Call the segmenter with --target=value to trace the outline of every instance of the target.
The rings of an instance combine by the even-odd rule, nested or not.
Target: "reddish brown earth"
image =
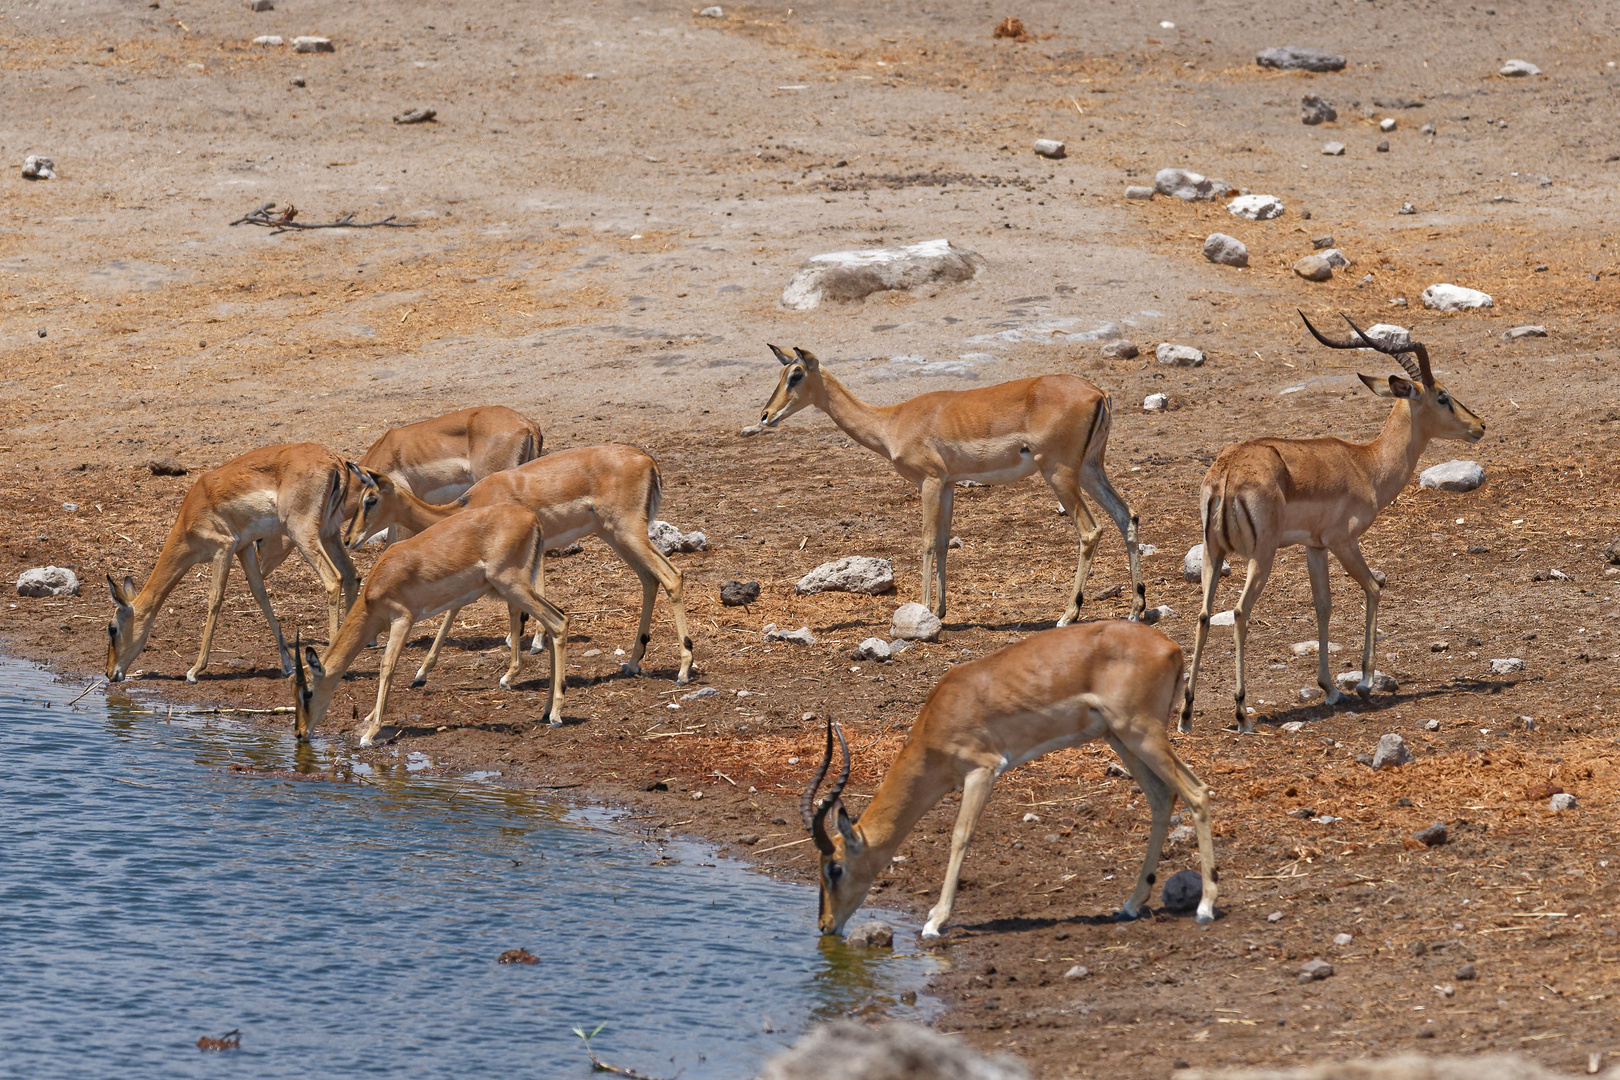
[[[566,726],[545,729],[537,661],[517,692],[500,692],[502,614],[490,603],[470,608],[427,689],[395,688],[396,745],[360,752],[347,734],[376,691],[369,653],[339,696],[311,768],[335,752],[388,769],[407,746],[447,769],[496,768],[507,782],[633,805],[651,824],[726,841],[773,873],[813,879],[794,804],[829,710],[854,736],[854,792],[869,792],[938,674],[1051,623],[1073,571],[1074,533],[1034,483],[958,493],[946,633],[886,666],[850,661],[848,651],[919,590],[917,495],[816,412],[745,440],[778,371],[762,342],[806,345],[876,402],[1047,371],[1079,371],[1115,395],[1110,474],[1143,520],[1149,600],[1178,610],[1163,629],[1188,646],[1197,589],[1181,580],[1180,556],[1197,538],[1196,483],[1222,444],[1256,434],[1373,436],[1386,411],[1353,378],[1390,365],[1310,343],[1293,311],[1413,324],[1446,384],[1488,424],[1482,444],[1432,446],[1423,465],[1466,455],[1487,467],[1487,486],[1466,496],[1409,488],[1369,532],[1363,550],[1386,576],[1378,664],[1401,688],[1339,712],[1295,705],[1314,668],[1287,648],[1315,631],[1301,555],[1286,553],[1258,606],[1249,664],[1258,735],[1229,731],[1230,635],[1217,630],[1206,662],[1199,727],[1176,747],[1214,790],[1223,918],[1205,929],[1177,917],[1110,924],[1142,857],[1146,808],[1096,747],[1056,754],[1005,777],[974,842],[935,988],[951,1005],[940,1025],[1026,1057],[1038,1075],[1164,1076],[1175,1064],[1292,1063],[1398,1050],[1517,1050],[1569,1071],[1616,1051],[1617,877],[1616,583],[1603,551],[1620,530],[1615,481],[1615,68],[1613,13],[1601,4],[1444,10],[1407,3],[1206,4],[1193,11],[1039,4],[1018,11],[1034,40],[993,40],[1003,9],[730,8],[720,20],[634,4],[341,7],[285,0],[271,13],[166,0],[7,12],[0,29],[5,175],[0,178],[0,570],[66,564],[87,583],[82,597],[0,604],[0,639],[76,679],[101,670],[106,572],[144,579],[191,479],[150,476],[146,461],[170,454],[201,470],[263,443],[311,439],[356,456],[388,425],[475,403],[508,402],[541,420],[548,448],[631,440],[661,459],[667,519],[709,535],[709,551],[681,556],[705,700],[678,700],[671,623],[661,600],[646,678],[620,678],[613,653],[632,635],[639,588],[601,543],[547,565],[549,593],[573,614]],[[237,577],[205,679],[188,687],[206,589],[196,577],[175,592],[125,693],[187,705],[266,708],[291,703],[261,621]],[[775,300],[794,267],[815,252],[944,237],[986,256],[987,272],[962,287],[792,314]],[[1174,163],[1285,199],[1283,218],[1250,224],[1211,204],[1125,203],[1122,188]],[[936,894],[955,801],[928,815],[874,900],[921,913]],[[898,596],[795,596],[798,576],[845,553],[895,558]],[[398,216],[414,228],[279,234],[228,222],[268,200],[299,205],[301,221]],[[289,562],[270,583],[287,629],[324,638],[324,601],[307,569]],[[1255,68],[1260,46],[1321,43],[1351,56],[1345,73],[1313,76]],[[1337,669],[1359,663],[1360,591],[1335,574]],[[1490,313],[1444,316],[1415,303],[1438,280],[1490,291]],[[1288,271],[1326,233],[1357,262],[1320,286]],[[1065,335],[1107,320],[1149,349],[1128,362]],[[1417,760],[1376,775],[1353,760],[1390,730],[1404,735]],[[1250,270],[1209,266],[1197,249],[1217,229],[1249,244]],[[332,36],[332,56],[248,45],[264,33]],[[1207,350],[1204,368],[1161,369],[1150,346],[1169,339]],[[1089,593],[1125,581],[1121,543],[1107,535]],[[718,603],[725,579],[760,580],[762,599],[746,611]],[[29,185],[14,168],[28,152],[54,156],[61,179]],[[1334,99],[1337,125],[1300,126],[1301,93]],[[977,380],[918,375],[919,362],[967,355]],[[814,630],[811,647],[762,643],[765,622]],[[1044,162],[1026,149],[1043,136],[1068,139],[1070,158]],[[438,109],[437,124],[395,127],[388,117],[419,105]],[[1332,978],[1302,986],[1295,972],[1315,956],[1334,963]],[[1429,850],[1406,838],[1438,819],[1452,842]],[[1547,73],[1526,81],[1493,74],[1518,55]],[[1551,336],[1504,344],[1502,330],[1533,321]],[[1123,616],[1124,599],[1088,600],[1086,617]],[[1523,657],[1522,675],[1491,677],[1489,658]],[[1548,811],[1552,787],[1576,794],[1580,811]],[[1147,416],[1136,405],[1158,390],[1173,409]],[[1174,847],[1159,878],[1196,860]]]

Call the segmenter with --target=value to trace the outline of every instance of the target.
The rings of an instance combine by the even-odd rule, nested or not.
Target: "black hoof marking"
[[[1156,873],[1150,873],[1147,877],[1147,882],[1151,885],[1156,884]]]
[[[1219,872],[1218,868],[1212,868],[1211,873],[1211,879],[1212,883],[1219,883]]]
[[[683,644],[686,650],[690,652],[693,647],[691,638],[686,636],[683,640]]]
[[[640,643],[644,646],[650,643],[650,635],[644,634],[640,636]]]

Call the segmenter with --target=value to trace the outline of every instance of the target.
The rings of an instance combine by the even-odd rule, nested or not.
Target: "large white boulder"
[[[24,597],[45,597],[78,595],[81,586],[73,570],[52,565],[25,570],[17,579],[17,595]]]
[[[811,594],[826,591],[836,591],[871,594],[887,593],[895,589],[892,563],[885,559],[863,556],[848,556],[821,565],[804,576],[795,584],[796,591],[801,594]]]
[[[891,638],[912,641],[918,640],[935,641],[942,629],[942,622],[930,609],[919,603],[912,602],[903,605],[894,612],[891,627]]]
[[[1212,200],[1224,197],[1227,189],[1224,180],[1208,178],[1196,172],[1179,168],[1161,169],[1155,176],[1154,189],[1157,193],[1190,201]]]
[[[1285,208],[1281,200],[1275,196],[1266,194],[1251,194],[1237,197],[1227,204],[1228,213],[1250,220],[1263,221],[1280,216]]]
[[[906,246],[835,252],[812,256],[799,268],[782,293],[781,302],[786,308],[802,311],[814,309],[825,301],[856,302],[875,292],[914,289],[927,285],[959,282],[973,279],[982,268],[985,260],[972,251],[955,247],[948,239],[936,239]]]
[[[1184,581],[1191,582],[1201,582],[1204,546],[1201,542],[1189,548],[1184,557],[1183,570]],[[1223,558],[1220,570],[1221,576],[1230,576],[1231,570],[1229,562]]]
[[[1425,307],[1436,310],[1448,312],[1474,310],[1494,307],[1494,302],[1491,296],[1481,291],[1443,283],[1429,286],[1422,291],[1421,299]]]
[[[649,539],[658,550],[666,556],[679,552],[692,552],[704,550],[706,546],[706,536],[701,530],[683,534],[677,527],[666,521],[656,520],[649,523],[648,530]]]
[[[1475,461],[1453,460],[1426,469],[1419,476],[1420,487],[1453,492],[1465,492],[1475,490],[1483,484],[1486,478],[1485,470]]]

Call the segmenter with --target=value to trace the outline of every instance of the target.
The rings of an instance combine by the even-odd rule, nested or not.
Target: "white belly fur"
[[[1033,460],[1026,457],[1018,465],[1004,469],[970,473],[953,474],[950,478],[953,483],[969,480],[988,485],[994,485],[1015,482],[1033,474],[1038,470]]]

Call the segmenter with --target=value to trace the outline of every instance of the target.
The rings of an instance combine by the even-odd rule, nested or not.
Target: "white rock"
[[[1373,756],[1372,767],[1376,770],[1391,767],[1400,767],[1412,762],[1412,756],[1401,735],[1394,733],[1386,733],[1380,739]]]
[[[292,39],[292,45],[297,53],[331,53],[335,51],[334,45],[329,38],[316,36],[297,36]]]
[[[893,567],[889,560],[864,556],[849,556],[820,565],[800,579],[795,586],[799,594],[810,594],[828,591],[862,593],[874,595],[892,591],[894,587]]]
[[[1136,200],[1151,200],[1155,194],[1154,188],[1140,185],[1128,185],[1125,190],[1125,198]]]
[[[1156,393],[1145,396],[1143,403],[1143,409],[1150,412],[1163,411],[1168,408],[1168,396],[1164,393]]]
[[[1132,359],[1139,355],[1139,347],[1132,341],[1125,339],[1110,342],[1102,347],[1101,352],[1106,357],[1114,359]]]
[[[1511,657],[1509,658],[1498,658],[1489,660],[1489,670],[1492,675],[1503,675],[1519,673],[1525,671],[1525,663],[1521,658]]]
[[[682,695],[681,700],[686,701],[701,700],[710,697],[717,696],[720,692],[716,687],[708,686],[686,694]]]
[[[1393,324],[1378,323],[1364,329],[1365,336],[1373,341],[1392,346],[1403,346],[1410,343],[1410,330]]]
[[[52,180],[57,178],[54,170],[54,162],[51,158],[37,155],[26,156],[22,171],[22,178],[36,180]]]
[[[1156,545],[1139,542],[1138,547],[1139,558],[1147,558],[1157,553],[1158,549]]]
[[[1066,147],[1064,141],[1051,139],[1036,139],[1033,145],[1034,152],[1040,156],[1053,159],[1060,159],[1066,156]]]
[[[1201,174],[1180,168],[1167,168],[1159,171],[1155,176],[1154,189],[1158,194],[1177,197],[1187,201],[1213,200],[1224,197],[1227,188],[1223,180],[1207,178]]]
[[[1196,831],[1193,826],[1183,824],[1171,829],[1166,838],[1168,843],[1180,845],[1190,844],[1196,841]]]
[[[1319,654],[1320,642],[1315,639],[1293,643],[1290,647],[1290,651],[1295,657],[1314,656]],[[1336,643],[1329,641],[1328,650],[1330,655],[1335,654],[1341,651],[1340,643]]]
[[[1493,297],[1483,292],[1448,284],[1435,284],[1424,289],[1420,297],[1425,307],[1436,310],[1449,312],[1454,311],[1475,310],[1494,306]]]
[[[852,659],[872,661],[889,661],[892,657],[892,650],[888,642],[883,639],[870,637],[861,642],[851,653]]]
[[[1306,280],[1314,282],[1321,282],[1329,280],[1332,276],[1332,266],[1323,256],[1316,254],[1311,254],[1301,258],[1292,266],[1295,274]]]
[[[1284,46],[1265,49],[1256,55],[1256,63],[1260,66],[1288,70],[1305,70],[1319,73],[1342,70],[1346,65],[1346,57],[1319,48],[1295,46]]]
[[[1088,968],[1077,964],[1066,970],[1064,977],[1065,979],[1074,980],[1086,978],[1089,974]]]
[[[1579,808],[1578,801],[1574,795],[1567,793],[1559,793],[1551,797],[1549,807],[1553,812],[1560,812]]]
[[[1510,59],[1499,70],[1499,74],[1505,77],[1520,77],[1533,76],[1541,74],[1541,69],[1530,62],[1520,59]]]
[[[1289,733],[1297,733],[1303,730],[1304,726],[1304,722],[1300,721],[1290,721],[1282,724],[1282,730]],[[1309,692],[1317,690],[1317,688],[1312,687],[1310,688],[1302,688],[1299,692],[1302,701],[1310,701]]]
[[[260,35],[251,40],[253,44],[269,46],[280,46],[285,44],[284,39],[278,35]]]
[[[1299,688],[1296,693],[1297,699],[1302,703],[1309,703],[1319,697],[1323,696],[1319,687],[1312,686]]]
[[[1204,550],[1204,545],[1200,543],[1189,548],[1184,557],[1183,566],[1183,577],[1186,582],[1200,582],[1202,578],[1202,562]],[[1230,576],[1231,570],[1229,562],[1223,558],[1221,566],[1221,576]]]
[[[1224,610],[1213,614],[1210,618],[1210,626],[1235,626],[1235,610]]]
[[[1319,257],[1326,261],[1332,269],[1339,269],[1352,265],[1352,261],[1339,248],[1330,248],[1320,252]]]
[[[1228,212],[1248,220],[1263,221],[1280,216],[1284,211],[1284,205],[1280,199],[1275,196],[1266,194],[1251,194],[1238,197],[1227,204]]]
[[[1350,945],[1354,940],[1353,935],[1346,933],[1339,933],[1333,939],[1333,944],[1341,947]]]
[[[1156,346],[1156,357],[1159,363],[1180,367],[1195,367],[1202,366],[1206,358],[1203,352],[1195,348],[1166,342]]]
[[[721,6],[711,6],[703,9],[699,12],[700,17],[715,18],[724,18],[724,12]]]
[[[985,264],[983,259],[973,251],[957,248],[944,238],[905,246],[836,252],[811,256],[794,275],[782,293],[781,303],[790,310],[812,310],[825,301],[852,302],[874,293],[889,290],[909,290],[929,285],[971,280]]]
[[[1167,605],[1160,605],[1146,610],[1141,617],[1142,622],[1147,625],[1152,625],[1176,616],[1176,611]]]
[[[1397,119],[1390,117],[1380,121],[1379,128],[1381,132],[1392,132],[1396,130],[1398,126]]]
[[[1398,686],[1397,682],[1393,677],[1375,669],[1371,682],[1370,690],[1389,694],[1395,692]],[[1341,672],[1336,678],[1336,682],[1341,690],[1352,690],[1361,681],[1362,675],[1361,670]]]
[[[1209,261],[1219,264],[1237,267],[1247,267],[1249,258],[1246,244],[1234,237],[1220,233],[1215,233],[1207,237],[1202,248],[1203,256]]]
[[[1022,818],[1022,823],[1040,823],[1041,819],[1038,815],[1032,812],[1027,812]]]
[[[1438,719],[1431,719],[1424,724],[1425,731],[1436,732],[1440,730],[1441,724]]]
[[[1342,142],[1334,141],[1328,141],[1322,148],[1321,153],[1326,156],[1344,156],[1346,148]]]
[[[679,552],[692,552],[704,550],[706,546],[706,536],[701,530],[683,534],[677,527],[666,521],[656,520],[649,522],[648,531],[649,538],[655,547],[666,556]]]
[[[912,602],[900,606],[893,615],[891,627],[891,637],[902,640],[913,641],[933,641],[937,639],[942,627],[941,620],[922,604]]]
[[[70,569],[52,565],[24,571],[17,580],[17,595],[24,597],[72,596],[79,594],[80,584],[74,572]]]
[[[768,623],[762,629],[762,636],[765,641],[782,641],[804,645],[814,644],[817,640],[806,625],[794,631],[782,631],[773,623]]]
[[[1501,336],[1502,340],[1511,341],[1531,337],[1548,337],[1546,327],[1539,325],[1525,325],[1512,328],[1504,332]]]
[[[1419,476],[1420,487],[1437,489],[1452,492],[1463,492],[1475,490],[1483,484],[1486,478],[1485,470],[1475,461],[1453,460],[1426,469]]]

